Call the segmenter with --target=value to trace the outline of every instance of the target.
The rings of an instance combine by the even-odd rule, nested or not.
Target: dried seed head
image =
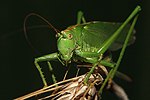
[[[61,81],[55,84],[53,84],[47,87],[41,89],[34,92],[18,98],[14,100],[22,100],[33,97],[34,96],[40,97],[41,98],[37,100],[100,100],[101,95],[99,93],[98,95],[99,88],[100,90],[102,83],[103,85],[104,80],[106,77],[108,73],[107,69],[103,66],[100,65],[96,67],[94,71],[91,75],[88,80],[87,85],[83,84],[85,83],[83,82],[86,77],[86,74],[76,77]],[[128,100],[128,98],[124,90],[120,86],[115,83],[110,79],[109,80],[105,89],[112,90],[116,95],[117,96],[123,100]]]
[[[97,99],[98,97],[96,87],[94,86],[96,82],[101,81],[102,83],[103,79],[100,75],[100,77],[96,76],[98,75],[92,74],[90,78],[89,77],[88,85],[84,85],[83,81],[86,76],[87,75],[83,75],[77,79],[72,82],[70,82],[64,85],[61,91],[59,91],[57,92],[60,93],[51,99],[64,100],[99,100]]]

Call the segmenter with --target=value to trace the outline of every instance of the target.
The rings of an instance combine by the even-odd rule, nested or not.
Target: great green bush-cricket
[[[50,62],[51,61],[56,60],[61,61],[64,65],[68,66],[68,63],[79,61],[88,63],[92,64],[92,67],[84,80],[85,85],[86,85],[88,80],[94,69],[98,64],[112,68],[109,72],[99,92],[102,92],[103,87],[104,87],[108,80],[108,79],[113,78],[117,70],[123,56],[126,46],[131,44],[134,40],[134,26],[136,22],[138,16],[138,12],[142,9],[138,5],[135,9],[126,20],[122,23],[103,22],[99,21],[86,22],[82,12],[79,12],[78,15],[77,20],[77,24],[73,25],[62,31],[58,33],[57,34],[57,44],[58,52],[46,55],[36,58],[35,59],[34,63],[38,70],[42,79],[44,86],[47,86],[47,83],[45,79],[42,71],[39,65],[39,63],[46,60],[51,71],[52,69]],[[107,50],[111,50],[111,51],[120,49],[121,47],[122,49],[120,55],[117,62],[115,63],[104,59],[103,55]],[[52,78],[54,82],[56,84],[56,80],[54,74],[52,74]],[[130,26],[129,23],[134,17],[133,23]],[[49,24],[52,28],[54,27],[50,24]],[[30,14],[33,15],[37,15],[35,14]]]

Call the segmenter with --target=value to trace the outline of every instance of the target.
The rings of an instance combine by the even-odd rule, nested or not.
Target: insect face
[[[62,34],[58,37],[60,38],[57,40],[58,51],[59,50],[61,57],[61,59],[67,62],[70,61],[73,54],[73,50],[75,49],[75,42],[73,38],[72,39],[72,34]]]

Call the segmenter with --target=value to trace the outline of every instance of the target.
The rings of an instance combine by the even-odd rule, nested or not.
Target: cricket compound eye
[[[63,38],[65,38],[72,39],[73,37],[73,35],[67,30],[63,31],[61,31],[61,32],[63,36]]]
[[[64,37],[68,39],[72,39],[73,37],[74,36],[70,33],[66,33],[65,35],[64,33]]]
[[[72,34],[68,34],[69,39],[70,39],[74,36]]]

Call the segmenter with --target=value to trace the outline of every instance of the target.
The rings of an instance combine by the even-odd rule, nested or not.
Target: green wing
[[[103,42],[107,39],[118,29],[121,24],[122,23],[115,23],[107,22],[93,21],[95,22],[90,22],[82,25],[85,25],[82,31],[82,38],[85,43],[93,47],[99,48]],[[122,31],[114,43],[113,43],[109,49],[113,51],[118,49],[122,48],[122,46],[126,37],[127,34],[130,27],[130,25],[127,25]],[[135,33],[133,30],[132,36],[131,36],[129,41],[128,44],[128,45],[132,44],[135,40],[134,32]]]

